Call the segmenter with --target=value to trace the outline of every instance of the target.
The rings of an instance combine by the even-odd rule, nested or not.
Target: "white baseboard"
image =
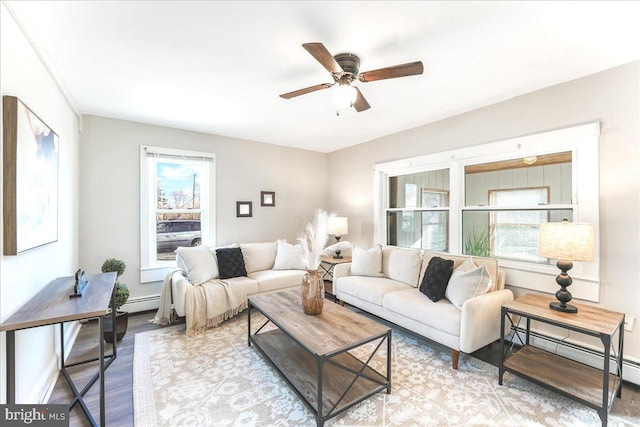
[[[59,373],[59,360],[57,356],[53,356],[50,360],[45,370],[40,377],[41,379],[32,390],[32,392],[27,401],[30,402],[36,402],[39,404],[46,404],[55,386]]]
[[[602,350],[578,341],[566,339],[563,337],[554,337],[547,333],[542,334],[538,332],[530,336],[530,343],[549,352],[554,353],[598,369],[602,369],[604,362],[604,355]],[[640,361],[624,355],[622,370],[623,380],[640,386]],[[611,362],[610,371],[614,372],[617,367],[615,362]],[[525,341],[524,330],[518,331],[523,342]],[[516,339],[515,343],[520,345],[520,341]]]
[[[159,308],[160,294],[156,295],[152,295],[143,297],[129,298],[126,304],[121,307],[122,311],[134,312],[138,312],[157,309]]]

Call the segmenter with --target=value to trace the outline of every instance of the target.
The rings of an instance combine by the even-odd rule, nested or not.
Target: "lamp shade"
[[[594,258],[594,232],[592,224],[576,223],[570,223],[565,220],[562,223],[540,223],[538,237],[538,255],[544,257],[567,261],[592,261]]]
[[[334,217],[329,218],[328,225],[328,233],[337,236],[345,235],[348,234],[348,219],[345,217],[338,217],[334,216]]]

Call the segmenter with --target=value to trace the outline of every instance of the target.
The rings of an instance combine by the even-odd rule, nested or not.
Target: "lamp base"
[[[336,250],[335,253],[336,254],[332,257],[335,259],[343,259],[343,256],[341,254],[341,250]]]
[[[572,300],[572,295],[566,288],[572,284],[572,278],[566,273],[573,268],[573,263],[569,261],[557,260],[557,267],[562,271],[556,278],[556,283],[562,288],[555,293],[558,302],[551,302],[549,306],[554,310],[567,313],[577,313],[578,309],[574,306],[566,303]]]
[[[577,313],[578,309],[575,306],[567,304],[563,305],[562,303],[558,302],[551,302],[549,305],[550,308],[557,311],[569,313]]]

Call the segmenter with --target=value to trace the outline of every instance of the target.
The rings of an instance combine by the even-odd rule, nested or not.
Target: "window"
[[[167,268],[175,264],[175,249],[180,246],[196,246],[204,243],[215,244],[214,198],[215,156],[211,154],[142,146],[141,155],[141,282],[161,280]]]
[[[387,242],[392,245],[443,251],[448,251],[449,185],[449,173],[447,169],[439,170],[389,177],[388,195],[389,205],[386,210],[387,224]]]
[[[542,258],[537,255],[537,235],[539,223],[549,222],[549,212],[545,210],[539,210],[535,207],[542,205],[548,205],[549,200],[549,187],[542,188],[499,190],[489,190],[489,207],[507,207],[516,206],[529,209],[525,210],[497,210],[491,212],[489,228],[491,236],[491,246],[493,250],[491,256],[498,258],[534,262],[548,262],[547,258]]]
[[[593,223],[598,244],[598,145],[599,123],[584,125],[455,150],[379,164],[375,168],[374,202],[376,214],[374,218],[375,243],[430,249],[460,254],[496,257],[507,274],[506,281],[513,286],[554,293],[558,286],[546,276],[555,277],[558,273],[555,261],[537,256],[537,238],[539,223],[559,221]],[[596,249],[596,261],[574,264],[572,278],[581,285],[572,287],[574,297],[598,302],[599,296],[599,255]]]

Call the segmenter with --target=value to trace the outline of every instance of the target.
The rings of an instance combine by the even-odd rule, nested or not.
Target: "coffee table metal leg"
[[[391,354],[392,350],[391,339],[392,338],[391,329],[387,334],[387,394],[391,394]]]
[[[316,423],[318,427],[322,427],[324,425],[323,416],[323,370],[324,362],[323,358],[319,357],[316,359],[317,365],[317,404]]]
[[[251,310],[252,308],[250,303],[248,306],[248,314],[247,312],[248,324],[247,335],[248,345],[250,348],[251,344]]]

